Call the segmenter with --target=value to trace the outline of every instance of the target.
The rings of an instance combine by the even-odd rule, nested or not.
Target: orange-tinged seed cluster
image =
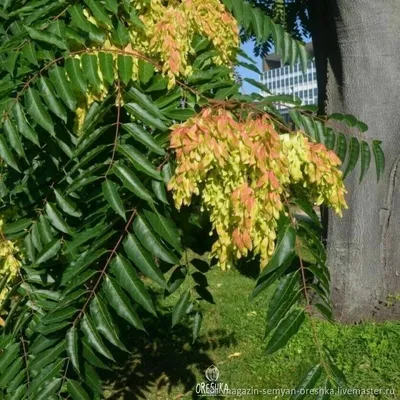
[[[346,206],[344,199],[345,191],[339,166],[340,162],[334,153],[327,150],[324,146],[311,143],[301,133],[280,136],[276,131],[273,124],[267,115],[255,118],[251,115],[244,121],[238,122],[230,112],[221,109],[217,111],[205,109],[201,114],[179,125],[172,127],[170,147],[176,151],[177,163],[175,174],[168,185],[173,192],[175,203],[178,209],[183,205],[190,205],[193,195],[200,195],[204,209],[209,212],[212,225],[218,235],[218,240],[213,244],[212,255],[217,257],[220,265],[223,269],[229,268],[235,261],[247,255],[250,251],[260,256],[261,267],[265,267],[274,251],[276,237],[277,221],[284,210],[284,199],[288,198],[292,184],[302,184],[310,189],[310,196],[319,204],[325,203],[340,213],[342,208]]]

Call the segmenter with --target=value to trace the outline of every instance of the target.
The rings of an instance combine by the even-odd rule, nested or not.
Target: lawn
[[[109,386],[107,399],[188,399],[197,398],[194,390],[196,383],[205,382],[204,371],[212,364],[220,370],[219,381],[228,384],[230,388],[246,388],[269,389],[273,388],[292,389],[307,370],[318,361],[308,321],[285,348],[270,356],[264,354],[265,341],[263,340],[266,309],[271,292],[263,293],[253,301],[249,301],[249,295],[254,285],[254,279],[235,270],[223,272],[214,266],[207,274],[210,291],[213,295],[216,305],[206,304],[200,336],[197,342],[192,345],[191,321],[186,320],[171,330],[171,308],[176,302],[182,289],[165,299],[158,295],[163,312],[159,320],[146,319],[147,335],[136,332],[125,332],[126,343],[131,343],[132,354],[126,364],[116,366],[109,382],[117,380]],[[387,395],[373,396],[361,396],[362,399],[387,399],[400,398],[400,323],[364,324],[345,326],[314,320],[321,343],[329,346],[338,365],[345,373],[351,386],[357,388],[390,388],[395,390],[399,397]],[[269,395],[262,398],[288,398],[290,397]],[[249,399],[262,397],[253,394],[245,397]],[[345,398],[338,395],[335,399]]]

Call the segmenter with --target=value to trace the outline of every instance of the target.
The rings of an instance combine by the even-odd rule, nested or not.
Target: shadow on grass
[[[188,319],[171,330],[171,317],[170,313],[164,313],[157,318],[149,319],[143,321],[149,335],[136,331],[126,331],[123,335],[128,348],[131,353],[128,357],[121,355],[122,363],[113,368],[113,373],[105,372],[103,377],[110,389],[107,399],[112,400],[126,399],[127,400],[146,399],[160,390],[170,393],[173,388],[177,386],[182,387],[182,394],[192,392],[192,398],[197,398],[194,389],[198,381],[195,372],[204,377],[204,371],[215,362],[207,355],[207,351],[221,347],[229,347],[237,343],[235,337],[223,330],[208,331],[206,335],[201,335],[196,342],[192,345],[192,328]]]

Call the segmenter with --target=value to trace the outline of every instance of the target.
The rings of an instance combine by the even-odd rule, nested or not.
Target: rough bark
[[[311,17],[313,21],[313,33],[320,88],[320,104],[327,113],[336,112],[353,114],[370,126],[366,137],[382,140],[386,161],[385,174],[377,185],[373,161],[366,181],[358,185],[359,171],[357,170],[345,180],[348,190],[347,199],[349,207],[342,219],[329,214],[328,235],[328,259],[332,277],[332,296],[337,319],[344,322],[357,322],[363,320],[373,320],[400,319],[400,299],[390,306],[392,296],[400,296],[400,166],[400,114],[399,110],[400,90],[400,2],[396,0],[311,0]]]

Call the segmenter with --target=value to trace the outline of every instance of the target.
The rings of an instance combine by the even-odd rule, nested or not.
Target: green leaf
[[[176,109],[178,110],[173,110],[165,112],[164,111],[165,116],[166,116],[171,119],[177,121],[185,121],[190,118],[197,114],[196,113],[195,111],[191,109]]]
[[[58,204],[63,211],[69,215],[73,216],[78,218],[82,216],[81,210],[80,212],[77,208],[77,204],[70,199],[65,197],[56,189],[54,189],[54,191],[56,198]]]
[[[50,110],[57,116],[66,123],[67,121],[67,114],[65,109],[62,105],[58,100],[54,91],[53,85],[49,79],[44,77],[41,77],[38,82],[38,88],[45,103]]]
[[[379,180],[381,175],[384,171],[385,167],[385,157],[381,147],[381,141],[377,140],[373,140],[372,145],[375,162],[376,167],[377,179],[379,183]]]
[[[48,243],[53,240],[53,236],[50,224],[49,223],[47,218],[42,214],[41,216],[40,214],[40,221],[38,226],[42,244],[46,245]]]
[[[78,339],[79,341],[77,328],[75,326],[71,326],[73,327],[67,332],[66,337],[66,348],[68,356],[71,361],[73,366],[78,373],[80,372],[79,356],[78,341]]]
[[[0,377],[0,388],[5,388],[20,371],[23,366],[23,361],[22,357],[19,357],[12,363]]]
[[[39,143],[37,134],[28,123],[26,120],[24,112],[20,103],[16,102],[13,107],[13,114],[17,124],[19,132],[29,140],[33,143],[38,146],[40,145]]]
[[[60,240],[56,239],[47,244],[39,253],[35,261],[35,265],[40,265],[40,264],[45,262],[54,257],[57,255],[61,247],[61,243]]]
[[[152,300],[146,289],[144,284],[138,277],[134,268],[128,260],[121,256],[117,255],[113,260],[112,265],[112,270],[117,279],[118,283],[131,295],[131,297],[145,309],[154,315],[156,315],[156,311]]]
[[[118,63],[118,70],[119,76],[124,85],[128,85],[132,77],[133,65],[133,60],[131,56],[118,55],[117,61]]]
[[[73,400],[90,400],[90,398],[88,394],[87,393],[77,381],[68,378],[67,383],[67,389]]]
[[[118,21],[117,28],[113,30],[111,35],[114,43],[123,48],[124,48],[128,45],[129,41],[129,33],[127,29],[121,21]],[[131,75],[128,81],[129,81],[132,76],[132,73]]]
[[[90,40],[97,41],[95,42],[101,43],[104,41],[105,37],[104,33],[95,25],[91,23],[85,15],[84,15],[82,7],[78,5],[68,7],[68,11],[71,16],[73,22],[77,27],[83,31],[88,33]]]
[[[152,187],[153,191],[158,199],[165,204],[169,204],[166,194],[165,186],[164,182],[156,181],[157,180],[152,180]]]
[[[101,72],[104,79],[110,86],[114,83],[114,64],[113,55],[110,53],[100,52],[98,55],[99,59],[99,63]]]
[[[192,335],[193,335],[193,339],[192,343],[196,343],[195,342],[197,339],[200,331],[203,318],[203,316],[201,312],[199,311],[197,311],[194,317]]]
[[[298,52],[300,59],[303,74],[306,74],[307,70],[308,62],[308,58],[309,58],[305,45],[299,42],[297,42],[298,46]]]
[[[15,123],[8,118],[7,117],[4,121],[4,129],[7,139],[11,146],[17,154],[21,157],[25,157],[25,154],[19,134],[16,126]]]
[[[337,138],[336,151],[336,152],[342,163],[344,162],[347,151],[347,143],[345,135],[343,133],[339,133]]]
[[[304,309],[293,309],[287,314],[285,318],[281,320],[268,343],[266,349],[266,354],[271,354],[275,352],[284,346],[285,346],[292,336],[297,333],[299,329],[305,318]]]
[[[45,325],[49,325],[69,319],[75,315],[75,314],[80,310],[74,307],[67,307],[65,308],[53,311],[46,315],[41,319],[41,323]]]
[[[95,323],[97,328],[103,335],[108,341],[123,351],[128,351],[124,345],[119,338],[119,334],[115,328],[115,324],[106,305],[102,299],[97,294],[91,302],[90,309],[91,315]]]
[[[349,160],[346,169],[344,173],[344,178],[351,172],[352,172],[356,165],[358,161],[360,153],[360,144],[357,138],[353,137],[350,139],[349,156]]]
[[[24,231],[32,225],[32,220],[25,218],[16,221],[12,223],[6,224],[4,228],[3,227],[3,232],[5,235],[9,235],[17,233]]]
[[[101,91],[101,83],[100,78],[98,74],[98,65],[97,56],[95,55],[83,54],[81,58],[82,66],[84,74],[90,84],[97,93]]]
[[[67,234],[72,234],[71,228],[68,225],[61,216],[57,209],[56,208],[52,203],[46,203],[45,209],[48,217],[52,225],[57,229]]]
[[[34,40],[36,40],[50,44],[62,50],[67,50],[67,47],[65,42],[62,38],[55,34],[47,31],[42,30],[38,30],[25,26],[25,28],[27,31],[29,36]]]
[[[143,325],[139,317],[131,305],[128,298],[115,280],[108,276],[106,276],[104,281],[103,288],[105,294],[109,304],[114,308],[118,315],[119,315],[133,326],[140,330],[144,330]]]
[[[122,128],[131,135],[134,139],[143,144],[150,150],[157,154],[162,155],[166,154],[165,150],[163,149],[153,137],[150,132],[149,132],[142,127],[134,123],[122,124]]]
[[[130,259],[143,274],[148,277],[161,286],[166,289],[167,285],[164,277],[161,271],[154,261],[150,254],[142,247],[136,237],[132,234],[128,234],[123,244],[125,251]]]
[[[39,95],[35,89],[28,88],[25,94],[25,104],[28,112],[35,121],[36,122],[53,136],[55,136],[54,127],[53,121],[44,106],[40,99]]]
[[[251,19],[254,32],[257,42],[260,43],[262,42],[264,35],[264,19],[265,17],[263,13],[259,8],[255,7],[254,6],[251,10],[252,16],[251,14]],[[235,1],[232,3],[242,3],[242,1]]]
[[[31,64],[38,65],[38,60],[36,55],[36,51],[35,44],[32,42],[30,41],[22,47],[22,52],[24,56]]]
[[[87,94],[87,84],[82,71],[81,66],[80,60],[75,58],[70,57],[65,60],[65,68],[72,85],[76,90],[82,94]]]
[[[3,135],[0,135],[0,158],[4,160],[8,165],[17,171],[20,172],[20,171],[16,162],[5,140]]]
[[[105,0],[105,7],[109,10],[113,12],[113,13],[117,15],[118,11],[118,0]]]
[[[136,149],[133,146],[126,144],[122,145],[118,145],[117,150],[120,154],[124,155],[133,166],[138,170],[143,172],[149,176],[157,180],[162,180],[160,173],[151,162]]]
[[[81,320],[81,327],[83,332],[84,332],[89,343],[94,349],[107,358],[113,361],[115,361],[112,355],[105,345],[100,336],[97,330],[95,325],[89,316],[86,313]]]
[[[188,307],[190,299],[190,294],[189,290],[186,290],[186,291],[182,293],[179,299],[172,312],[172,327],[179,323],[186,311]]]
[[[128,112],[128,113],[132,114],[135,118],[137,118],[142,121],[146,124],[154,127],[163,131],[165,131],[168,129],[167,127],[161,119],[152,115],[147,109],[143,108],[137,103],[128,103],[124,105],[124,106]]]
[[[51,395],[55,394],[60,387],[62,383],[62,378],[57,378],[59,379],[54,379],[49,382],[46,382],[46,385],[43,387],[35,398],[35,400],[46,400],[51,399]]]
[[[361,171],[360,178],[359,182],[361,183],[365,175],[369,168],[371,159],[371,154],[370,150],[369,145],[366,141],[362,141],[361,144]]]
[[[10,364],[17,359],[18,355],[19,355],[20,345],[19,343],[14,343],[10,345],[4,350],[0,359],[0,374],[3,375],[5,371],[9,369]]]
[[[317,383],[320,377],[322,372],[322,368],[320,363],[309,370],[306,374],[302,379],[296,388],[296,394],[292,395],[291,400],[300,400],[305,398],[309,389],[313,389]]]
[[[316,400],[329,400],[330,398],[330,390],[332,386],[330,381],[329,378],[326,378],[324,385],[317,397]]]
[[[180,240],[180,235],[176,226],[171,218],[167,218],[157,213],[145,209],[144,214],[146,218],[149,222],[154,231],[159,234],[162,238],[172,246],[180,253],[182,252]]]
[[[139,59],[138,64],[138,69],[139,79],[141,83],[145,85],[150,81],[154,74],[155,68],[153,67],[155,66],[150,63],[141,59]]]
[[[267,315],[267,319],[266,334],[267,335],[273,330],[286,313],[293,305],[299,297],[299,294],[297,284],[299,280],[298,272],[294,272],[285,276],[279,283],[279,285],[275,291],[269,303]]]
[[[63,101],[70,110],[74,112],[76,109],[76,100],[73,91],[71,83],[67,80],[66,76],[65,69],[57,66],[50,69],[49,74],[51,80],[55,87],[56,91],[58,95]]]
[[[131,170],[120,164],[114,164],[113,171],[118,177],[126,188],[140,198],[149,202],[154,202],[151,194],[144,186],[141,181]]]
[[[133,225],[133,229],[136,235],[143,246],[155,256],[168,263],[173,264],[179,264],[179,259],[175,255],[164,247],[150,227],[147,221],[138,213],[132,225]]]
[[[102,191],[104,196],[109,204],[114,210],[117,214],[119,214],[126,222],[126,213],[122,201],[118,192],[118,185],[113,182],[109,180],[106,180],[102,185]]]
[[[36,355],[33,361],[29,362],[29,368],[38,372],[44,367],[53,362],[65,351],[66,347],[66,342],[62,341],[55,346]]]
[[[108,14],[102,5],[99,1],[91,0],[84,0],[84,1],[89,8],[90,10],[93,14],[96,20],[100,22],[108,27],[112,27],[112,22]]]

